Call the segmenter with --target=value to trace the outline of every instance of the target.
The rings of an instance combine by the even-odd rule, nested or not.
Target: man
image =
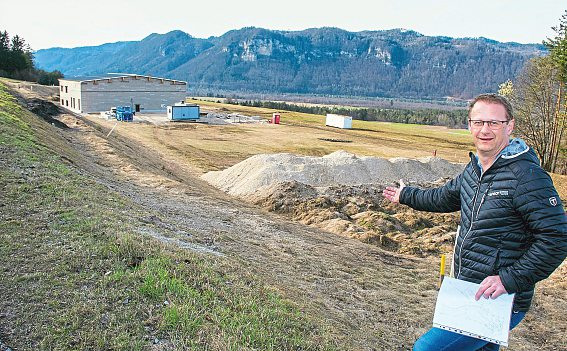
[[[548,277],[565,259],[567,252],[567,219],[561,201],[549,175],[541,168],[536,153],[519,138],[509,140],[514,127],[512,108],[506,98],[493,94],[484,94],[475,98],[469,106],[469,127],[476,149],[476,155],[470,153],[471,160],[460,175],[439,188],[425,190],[405,186],[401,180],[399,188],[387,187],[382,194],[391,201],[407,205],[418,210],[437,212],[451,212],[460,210],[461,218],[453,256],[453,265],[455,278],[481,284],[474,298],[496,298],[502,294],[515,293],[510,329],[514,328],[523,318],[530,306],[534,291],[535,283]],[[432,329],[415,342],[414,350],[499,350],[498,345],[436,328]]]

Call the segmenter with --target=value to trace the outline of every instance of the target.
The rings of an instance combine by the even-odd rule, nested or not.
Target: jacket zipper
[[[471,220],[471,224],[459,248],[459,270],[457,275],[457,279],[459,277],[461,270],[461,258],[462,248],[467,237],[472,229],[472,227],[474,223],[474,219],[479,217],[478,216],[481,208],[485,200],[485,198],[487,194],[490,190],[492,183],[489,183],[486,190],[485,190],[481,199],[475,215],[474,214],[474,204],[479,193],[482,181],[482,175],[479,181],[479,186],[473,200],[473,207],[472,212],[473,212]]]
[[[462,241],[460,246],[459,247],[459,267],[458,272],[456,278],[458,279],[460,276],[462,264],[462,248],[471,230],[474,223],[474,206],[476,202],[476,199],[479,193],[481,185],[483,173],[479,179],[478,188],[473,198],[473,207],[471,215],[471,221],[470,226]]]
[[[491,168],[501,156],[500,154],[493,162],[488,169],[483,172],[479,177],[478,188],[473,198],[473,207],[471,213],[471,223],[469,228],[463,239],[459,248],[459,267],[456,278],[458,279],[460,275],[462,266],[461,261],[462,263],[462,248],[471,230],[474,223],[475,216],[474,211],[474,206],[481,187],[482,180],[487,171]],[[492,182],[488,186],[486,192],[484,192],[478,208],[476,214],[477,218],[480,212],[480,209],[485,199],[485,197],[490,189]],[[457,240],[459,233],[458,231],[456,240]],[[474,159],[470,161],[475,162]],[[456,255],[456,250],[455,253]]]
[[[482,197],[478,208],[476,213],[476,217],[477,219],[481,208],[485,200],[485,198],[487,194],[490,190],[491,184],[493,183],[489,183],[486,190],[484,192]],[[479,186],[480,188],[480,184],[479,182]],[[475,218],[474,216],[473,219]]]
[[[474,210],[475,203],[481,188],[482,180],[487,170],[480,175],[478,183],[478,187],[473,198],[473,207],[471,211],[471,222],[467,232],[464,237],[459,248],[459,267],[456,278],[458,279],[460,276],[462,265],[462,248],[466,240],[472,229],[474,222],[476,216],[477,219],[482,205],[485,199],[487,193],[490,188],[490,185],[488,186],[486,191],[484,192],[475,215]]]
[[[457,278],[455,277],[456,257],[457,241],[461,230],[461,226],[459,224],[457,227],[457,231],[456,235],[455,240],[453,251],[451,266],[450,275],[451,278]]]

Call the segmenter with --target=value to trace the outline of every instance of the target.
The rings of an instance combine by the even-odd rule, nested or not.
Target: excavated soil
[[[454,177],[462,171],[463,165],[450,163],[440,158],[429,157],[417,160],[402,158],[387,159],[376,157],[359,157],[353,154],[340,150],[322,157],[306,156],[299,156],[285,153],[277,154],[261,154],[253,156],[223,171],[213,171],[203,175],[203,179],[231,195],[245,197],[263,191],[265,187],[271,187],[275,184],[288,181],[297,181],[307,185],[316,186],[327,186],[344,185],[349,186],[363,184],[388,184],[403,178],[407,181],[417,183],[436,181],[441,178]]]
[[[456,213],[440,214],[416,211],[410,208],[393,204],[382,196],[383,185],[336,186],[328,187],[313,187],[295,181],[278,183],[245,199],[267,210],[283,214],[298,222],[316,227],[335,234],[359,240],[365,243],[379,246],[385,250],[422,257],[429,256],[437,257],[441,253],[449,253],[453,247],[459,215]],[[430,187],[436,183],[420,183],[420,187]]]
[[[381,195],[385,185],[392,185],[398,180],[403,178],[407,184],[423,187],[438,186],[462,171],[464,165],[450,163],[442,159],[430,157],[418,160],[404,158],[386,159],[375,157],[360,157],[341,150],[322,157],[297,156],[289,154],[264,154],[251,157],[223,171],[215,171],[204,174],[202,178],[226,192],[272,212],[283,214],[296,221],[322,229],[329,232],[378,246],[389,251],[423,257],[450,252],[453,246],[459,214],[437,214],[415,211],[407,207],[392,204]]]

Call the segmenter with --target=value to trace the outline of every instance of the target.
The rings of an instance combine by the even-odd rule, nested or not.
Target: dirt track
[[[360,350],[408,350],[413,341],[430,326],[436,293],[435,287],[437,264],[434,260],[395,255],[375,247],[289,221],[282,217],[235,200],[200,180],[197,172],[180,158],[171,157],[141,144],[116,130],[107,138],[110,128],[93,119],[64,114],[57,118],[71,128],[56,130],[75,147],[76,154],[63,155],[81,171],[146,208],[157,210],[163,215],[158,218],[135,213],[147,225],[139,228],[139,233],[161,237],[173,235],[190,249],[200,251],[207,255],[221,255],[219,259],[241,264],[258,274],[268,283],[299,304],[308,313],[315,316],[335,330],[339,349]],[[529,350],[539,348],[522,335],[521,340],[511,337],[515,350]]]

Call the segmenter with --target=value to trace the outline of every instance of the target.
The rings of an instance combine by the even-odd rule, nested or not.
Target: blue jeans
[[[418,339],[413,346],[413,351],[495,351],[499,350],[499,345],[495,344],[479,339],[463,335],[437,328],[432,328]],[[510,326],[510,330],[517,326],[525,316],[525,312],[513,312],[511,316]]]

